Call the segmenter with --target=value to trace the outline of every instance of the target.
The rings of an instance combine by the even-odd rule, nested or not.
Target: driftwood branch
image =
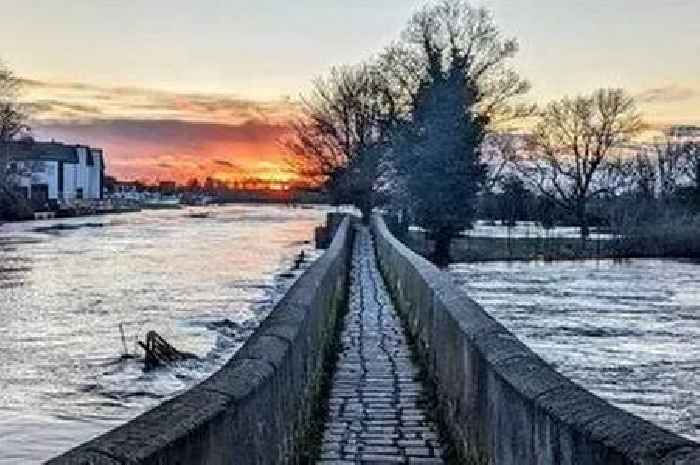
[[[179,361],[197,358],[194,354],[179,351],[158,334],[154,331],[148,331],[145,343],[139,340],[138,343],[145,351],[145,360],[144,371],[149,371],[164,365]]]

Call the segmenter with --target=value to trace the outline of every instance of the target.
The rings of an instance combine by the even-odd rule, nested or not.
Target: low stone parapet
[[[185,465],[194,464],[221,465],[276,464],[293,463],[306,452],[306,436],[313,419],[313,411],[318,402],[327,358],[333,356],[336,322],[346,298],[349,262],[352,243],[350,220],[346,217],[339,226],[330,247],[297,281],[252,336],[224,367],[202,383],[121,426],[48,462],[52,465],[101,465],[134,464]]]
[[[435,386],[442,421],[463,462],[473,464],[518,465],[700,465],[700,445],[609,404],[558,373],[458,288],[449,276],[410,250],[392,236],[381,217],[374,216],[372,223],[380,267],[405,322],[415,341],[427,372]]]

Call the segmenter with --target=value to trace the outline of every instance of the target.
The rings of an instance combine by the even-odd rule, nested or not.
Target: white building
[[[99,200],[103,198],[103,189],[105,162],[102,150],[80,145],[69,145],[53,142],[15,141],[0,145],[0,159],[7,160],[11,172],[16,178],[18,184],[24,195],[38,205],[61,205],[72,204],[82,200]]]

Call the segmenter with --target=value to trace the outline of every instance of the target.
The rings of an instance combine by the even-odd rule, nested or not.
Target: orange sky
[[[180,93],[139,88],[117,87],[111,88],[79,83],[24,80],[24,97],[32,113],[34,134],[39,140],[54,139],[68,143],[79,143],[104,148],[108,162],[108,173],[122,179],[139,179],[149,181],[175,180],[182,183],[194,178],[202,180],[208,176],[227,181],[255,178],[271,181],[286,182],[295,179],[286,162],[287,156],[279,141],[286,133],[287,122],[294,116],[296,108],[289,100],[255,101],[224,94]]]
[[[182,2],[151,0],[124,7],[121,1],[73,1],[67,14],[65,0],[43,0],[39,9],[33,2],[18,2],[11,21],[5,21],[0,29],[0,43],[7,44],[0,57],[20,76],[26,78],[23,100],[32,108],[36,138],[54,138],[69,143],[83,143],[105,148],[111,174],[124,178],[177,179],[214,175],[224,178],[248,176],[272,179],[288,176],[283,153],[277,142],[295,108],[288,97],[308,91],[312,77],[325,73],[331,65],[359,63],[398,38],[413,10],[427,2],[420,0],[343,1],[311,0],[290,3],[279,0],[258,0],[254,5],[245,0]],[[697,32],[700,3],[696,0],[599,0],[577,1],[543,0],[473,0],[493,10],[495,19],[505,36],[518,38],[520,50],[513,64],[534,85],[528,98],[540,104],[567,95],[585,94],[602,87],[623,87],[636,97],[646,119],[656,127],[674,123],[700,125],[700,36]]]

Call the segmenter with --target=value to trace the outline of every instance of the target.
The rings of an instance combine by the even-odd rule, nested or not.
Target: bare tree
[[[26,216],[30,212],[25,199],[18,195],[15,188],[16,178],[10,170],[11,164],[11,152],[9,142],[18,137],[23,130],[27,129],[27,115],[19,101],[19,94],[21,90],[21,82],[12,71],[0,61],[0,218],[17,219]]]
[[[683,144],[674,141],[671,137],[667,137],[663,142],[658,142],[652,146],[652,152],[655,157],[656,170],[657,170],[656,176],[658,183],[658,191],[660,199],[667,199],[671,197],[681,182],[684,175],[683,170]]]
[[[27,116],[18,100],[19,95],[21,88],[21,82],[9,68],[0,60],[0,189],[8,191],[8,172],[10,161],[9,147],[6,143],[16,138],[24,129],[28,129],[26,122]]]
[[[367,218],[373,205],[374,184],[379,175],[381,151],[379,147],[386,142],[383,126],[380,77],[374,68],[368,65],[333,68],[327,77],[315,80],[312,93],[302,100],[302,116],[292,124],[292,135],[282,142],[292,155],[289,162],[300,176],[326,185],[334,196],[336,202],[353,201]]]
[[[694,188],[700,193],[700,143],[696,141],[688,141],[678,146],[676,152],[679,157],[680,170],[683,175]]]
[[[21,131],[27,127],[26,122],[27,116],[18,100],[21,85],[20,81],[10,69],[0,61],[0,142],[6,142],[16,137]]]
[[[656,198],[658,173],[657,173],[657,163],[651,158],[647,152],[643,151],[638,151],[632,159],[633,166],[632,177],[632,190],[641,200],[652,201]]]
[[[519,47],[516,39],[503,37],[491,14],[487,9],[474,7],[467,0],[443,0],[435,4],[426,6],[414,15],[404,33],[404,56],[415,56],[409,61],[414,69],[418,62],[422,67],[421,76],[433,76],[437,70],[452,69],[464,76],[466,85],[474,90],[474,94],[469,96],[478,104],[476,110],[493,127],[508,121],[532,115],[534,106],[518,102],[518,98],[529,92],[530,84],[510,66],[510,60],[517,54]]]
[[[580,226],[582,239],[587,238],[589,234],[587,206],[592,198],[610,192],[610,185],[604,178],[611,176],[618,159],[612,155],[644,127],[633,99],[620,89],[600,89],[591,95],[564,99],[550,103],[542,113],[531,137],[529,149],[521,156],[516,157],[514,161],[521,174],[544,195],[576,216]]]
[[[505,180],[513,175],[510,163],[521,150],[525,142],[524,136],[516,133],[502,132],[495,132],[487,134],[481,148],[481,158],[486,167],[486,175],[484,180],[482,192],[486,194],[491,194],[498,188],[503,186]]]

